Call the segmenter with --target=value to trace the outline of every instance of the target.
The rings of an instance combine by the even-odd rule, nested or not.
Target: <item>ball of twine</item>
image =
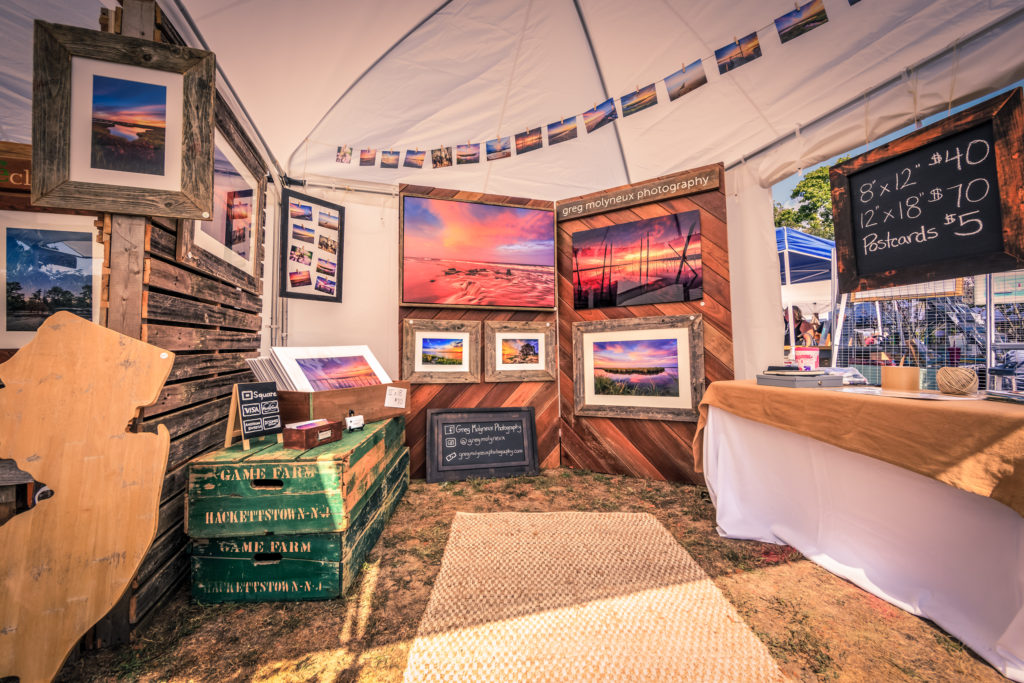
[[[977,392],[979,384],[979,378],[974,370],[962,367],[943,367],[936,372],[936,383],[941,393],[959,395],[971,395]]]

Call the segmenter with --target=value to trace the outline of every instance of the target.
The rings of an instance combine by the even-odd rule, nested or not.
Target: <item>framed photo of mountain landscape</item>
[[[217,95],[214,167],[214,205],[210,220],[181,220],[179,224],[176,256],[178,261],[233,283],[245,290],[259,294],[262,290],[263,221],[267,171],[266,167],[222,98]]]
[[[211,52],[97,31],[36,21],[34,39],[32,201],[34,205],[129,214],[210,220],[213,210],[213,193],[215,58]]]
[[[573,365],[575,414],[584,416],[691,421],[697,421],[697,408],[704,389],[703,323],[701,314],[692,315],[618,319],[573,323]]]
[[[611,226],[572,233],[572,278],[574,310],[616,306],[627,306],[691,301],[703,298],[703,272],[702,268],[700,210],[654,217]]]
[[[318,198],[289,190],[282,192],[281,220],[280,293],[282,297],[335,302],[342,302],[342,273],[344,238],[344,207]]]
[[[554,310],[556,302],[555,251],[555,223],[553,210],[521,204],[488,203],[403,193],[400,197],[400,294],[402,306],[424,306],[456,308],[539,310]]]

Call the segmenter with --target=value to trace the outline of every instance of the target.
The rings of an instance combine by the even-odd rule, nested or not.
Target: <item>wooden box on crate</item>
[[[336,597],[349,588],[409,483],[409,462],[404,415],[366,425],[362,431],[349,432],[341,440],[301,452],[266,440],[245,451],[240,444],[197,458],[190,466],[186,517],[187,531],[191,539],[193,597],[204,602],[286,600]]]

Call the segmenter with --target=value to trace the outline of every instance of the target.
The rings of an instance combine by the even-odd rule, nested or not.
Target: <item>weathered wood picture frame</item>
[[[555,381],[557,374],[557,344],[556,323],[548,321],[499,321],[489,320],[484,322],[484,382],[510,382]]]
[[[428,483],[464,480],[470,478],[495,478],[539,474],[535,412],[533,406],[521,407],[458,409],[428,409],[426,419],[426,477]]]
[[[262,294],[262,283],[265,225],[265,203],[268,169],[219,92],[216,97],[215,126],[214,204],[210,221],[180,219],[177,233],[176,260],[255,294]],[[204,224],[215,223],[219,226],[238,223],[233,217],[236,210],[234,196],[249,193],[248,256],[244,255],[227,242],[228,234],[224,234],[223,244],[216,244],[217,240],[208,233],[204,233]]]
[[[1020,87],[830,168],[839,290],[848,293],[1015,269],[1024,266],[1024,215],[1020,208],[1020,195],[1024,190],[1024,99]],[[980,251],[966,242],[938,248],[939,258],[922,258],[921,250],[930,249],[931,240],[948,239],[948,233],[970,238],[983,228],[978,216],[983,202],[996,191],[999,199],[990,201],[989,213],[1001,213],[1001,235],[989,235]],[[901,247],[907,253],[883,269],[865,268],[859,257],[861,245],[865,254]],[[921,182],[929,178],[919,175],[936,165],[935,175],[951,163],[967,174],[960,184]],[[950,149],[942,150],[944,141],[985,129],[980,137],[991,135],[992,145],[985,139],[969,142],[962,164],[959,142],[951,159]],[[905,164],[897,164],[895,175],[887,173],[884,184],[868,176],[853,177],[874,170],[876,174],[901,157],[909,159]],[[981,166],[991,152],[994,156],[994,170],[998,187],[993,189]],[[901,205],[891,205],[893,194],[919,183],[920,193],[911,192]],[[940,208],[946,220],[929,221],[922,211],[934,206]],[[936,151],[930,159],[912,160],[926,148]],[[905,215],[914,234],[898,232]],[[852,194],[851,182],[860,182],[856,199]],[[971,145],[979,144],[971,161]],[[980,174],[966,172],[974,164]],[[864,235],[862,244],[858,242],[859,233]],[[890,215],[900,220],[889,223]]]
[[[576,415],[615,418],[651,419],[695,422],[698,418],[698,406],[704,392],[703,317],[699,314],[605,320],[573,323],[574,411]]]
[[[32,201],[36,205],[126,214],[203,219],[213,215],[213,189],[215,58],[212,52],[36,20],[34,34]]]
[[[280,297],[341,303],[344,249],[345,211],[342,205],[286,189],[282,194],[280,213]]]
[[[480,381],[481,321],[450,321],[427,319],[404,319],[402,327],[403,340],[402,349],[402,379],[415,383],[475,383]]]

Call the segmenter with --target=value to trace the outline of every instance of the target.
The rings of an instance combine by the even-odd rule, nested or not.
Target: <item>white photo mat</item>
[[[470,355],[473,351],[470,347],[470,332],[458,332],[418,330],[415,333],[415,346],[416,352],[414,366],[414,372],[470,372]],[[433,339],[462,340],[462,360],[460,364],[443,365],[427,364],[423,363],[423,342],[425,338]]]
[[[184,78],[182,74],[142,67],[102,61],[81,57],[72,57],[69,176],[70,181],[92,182],[180,192],[182,181],[182,158],[183,100]],[[164,86],[166,90],[166,119],[164,149],[164,169],[161,175],[92,168],[91,163],[93,103],[93,76],[106,77]]]
[[[545,332],[532,332],[524,331],[520,332],[495,332],[495,371],[511,370],[527,371],[532,370],[545,370],[546,355]],[[503,363],[502,342],[505,340],[528,340],[533,341],[538,352],[538,360],[534,363]]]
[[[583,357],[584,397],[586,405],[629,407],[688,409],[695,408],[690,391],[690,328],[670,329],[628,330],[586,333],[583,336]],[[633,396],[597,394],[594,389],[594,346],[595,342],[663,340],[674,339],[677,343],[677,359],[679,396]]]
[[[315,391],[311,382],[299,365],[298,361],[308,359],[325,359],[363,357],[381,384],[391,383],[390,377],[375,357],[368,345],[355,345],[351,346],[317,347],[272,347],[272,356],[278,364],[284,375],[289,378],[297,391]]]
[[[91,322],[98,322],[102,287],[103,246],[95,241],[96,230],[93,217],[51,213],[12,211],[0,211],[0,278],[3,282],[5,293],[8,280],[8,229],[55,231],[83,234],[91,246],[91,263],[92,305]],[[36,331],[8,331],[7,304],[7,297],[3,296],[0,300],[0,348],[19,348],[30,342]]]

